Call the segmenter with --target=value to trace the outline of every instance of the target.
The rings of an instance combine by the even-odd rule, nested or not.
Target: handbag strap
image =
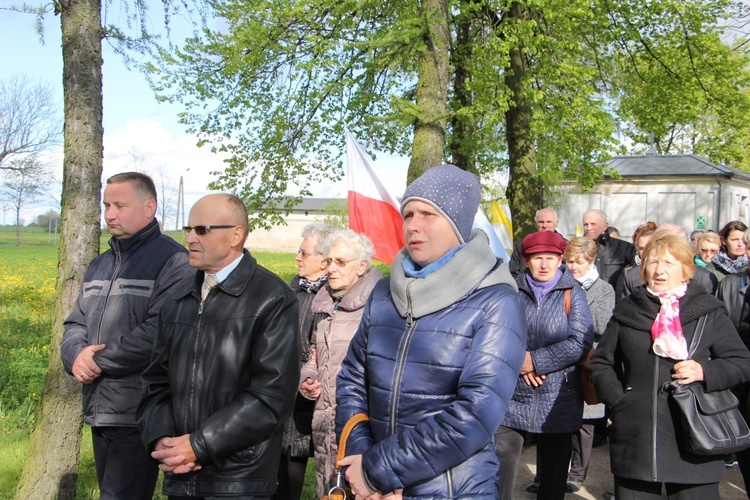
[[[340,437],[337,456],[337,462],[341,461],[346,455],[346,443],[351,432],[356,425],[360,423],[369,421],[368,415],[364,413],[357,413],[350,418],[344,426]]]
[[[689,346],[688,359],[692,359],[699,344],[702,337],[703,332],[707,319],[707,315],[704,315],[699,318],[694,335]]]

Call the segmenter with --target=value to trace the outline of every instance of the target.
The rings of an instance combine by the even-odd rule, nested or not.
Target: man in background
[[[556,211],[550,208],[544,208],[537,211],[535,215],[535,222],[538,232],[549,231],[556,231],[558,224],[558,217]],[[527,268],[525,259],[523,257],[520,249],[523,237],[516,242],[509,264],[509,268],[511,275],[515,278]],[[563,235],[559,233],[565,239]]]
[[[611,237],[607,231],[609,226],[606,212],[593,209],[584,213],[582,223],[583,221],[584,236],[596,242],[597,246],[597,255],[595,263],[601,279],[605,280],[614,288],[621,272],[626,267],[633,264],[636,253],[634,245],[621,239]]]

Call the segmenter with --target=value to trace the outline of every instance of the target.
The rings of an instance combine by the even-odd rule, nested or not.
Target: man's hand
[[[155,450],[151,454],[152,457],[160,462],[159,469],[165,472],[170,472],[176,474],[183,474],[188,472],[200,470],[202,466],[196,462],[197,458],[195,454],[189,439],[189,434],[176,437],[166,437],[159,440],[155,446]]]
[[[72,371],[74,377],[78,382],[86,384],[94,382],[102,373],[101,369],[93,359],[94,354],[104,349],[105,348],[105,344],[87,346],[76,358],[73,364]]]

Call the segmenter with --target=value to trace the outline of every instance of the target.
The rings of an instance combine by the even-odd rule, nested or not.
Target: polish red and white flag
[[[348,196],[349,227],[353,230],[369,237],[375,248],[373,258],[390,265],[398,252],[405,244],[402,228],[402,221],[400,213],[400,204],[383,183],[377,173],[372,160],[351,133],[346,131],[346,149],[347,167],[346,172]]]

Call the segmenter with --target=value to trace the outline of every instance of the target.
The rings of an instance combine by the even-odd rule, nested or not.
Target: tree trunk
[[[60,12],[62,28],[63,74],[65,122],[64,129],[64,161],[60,244],[55,306],[55,316],[51,338],[48,371],[20,482],[15,499],[73,499],[75,495],[82,423],[81,388],[63,369],[59,351],[63,330],[63,322],[71,310],[77,297],[85,268],[99,252],[101,175],[103,161],[101,19],[101,0],[62,0],[56,3]]]
[[[449,29],[448,0],[422,0],[421,11],[425,21],[425,50],[421,53],[418,63],[418,80],[416,92],[416,103],[420,113],[414,125],[414,139],[411,159],[407,176],[408,185],[428,169],[442,164],[444,155],[449,68],[450,35]]]
[[[534,217],[537,210],[543,207],[543,185],[536,176],[537,169],[533,139],[531,134],[532,110],[526,97],[524,83],[525,65],[521,42],[518,46],[510,50],[510,66],[505,73],[505,83],[512,93],[512,98],[509,109],[505,114],[506,120],[506,132],[508,147],[510,177],[506,194],[511,209],[515,242],[535,230]],[[508,16],[512,18],[522,18],[525,14],[524,9],[517,2],[511,6]]]
[[[454,72],[454,85],[455,101],[454,110],[470,109],[474,103],[473,95],[469,87],[470,79],[470,71],[469,66],[473,53],[473,44],[476,43],[471,34],[472,20],[468,8],[464,8],[465,12],[459,14],[456,31],[456,41],[452,53],[452,57]],[[453,164],[464,170],[477,173],[475,138],[476,126],[475,117],[466,114],[454,113],[451,120],[452,128],[452,135],[449,147]]]

